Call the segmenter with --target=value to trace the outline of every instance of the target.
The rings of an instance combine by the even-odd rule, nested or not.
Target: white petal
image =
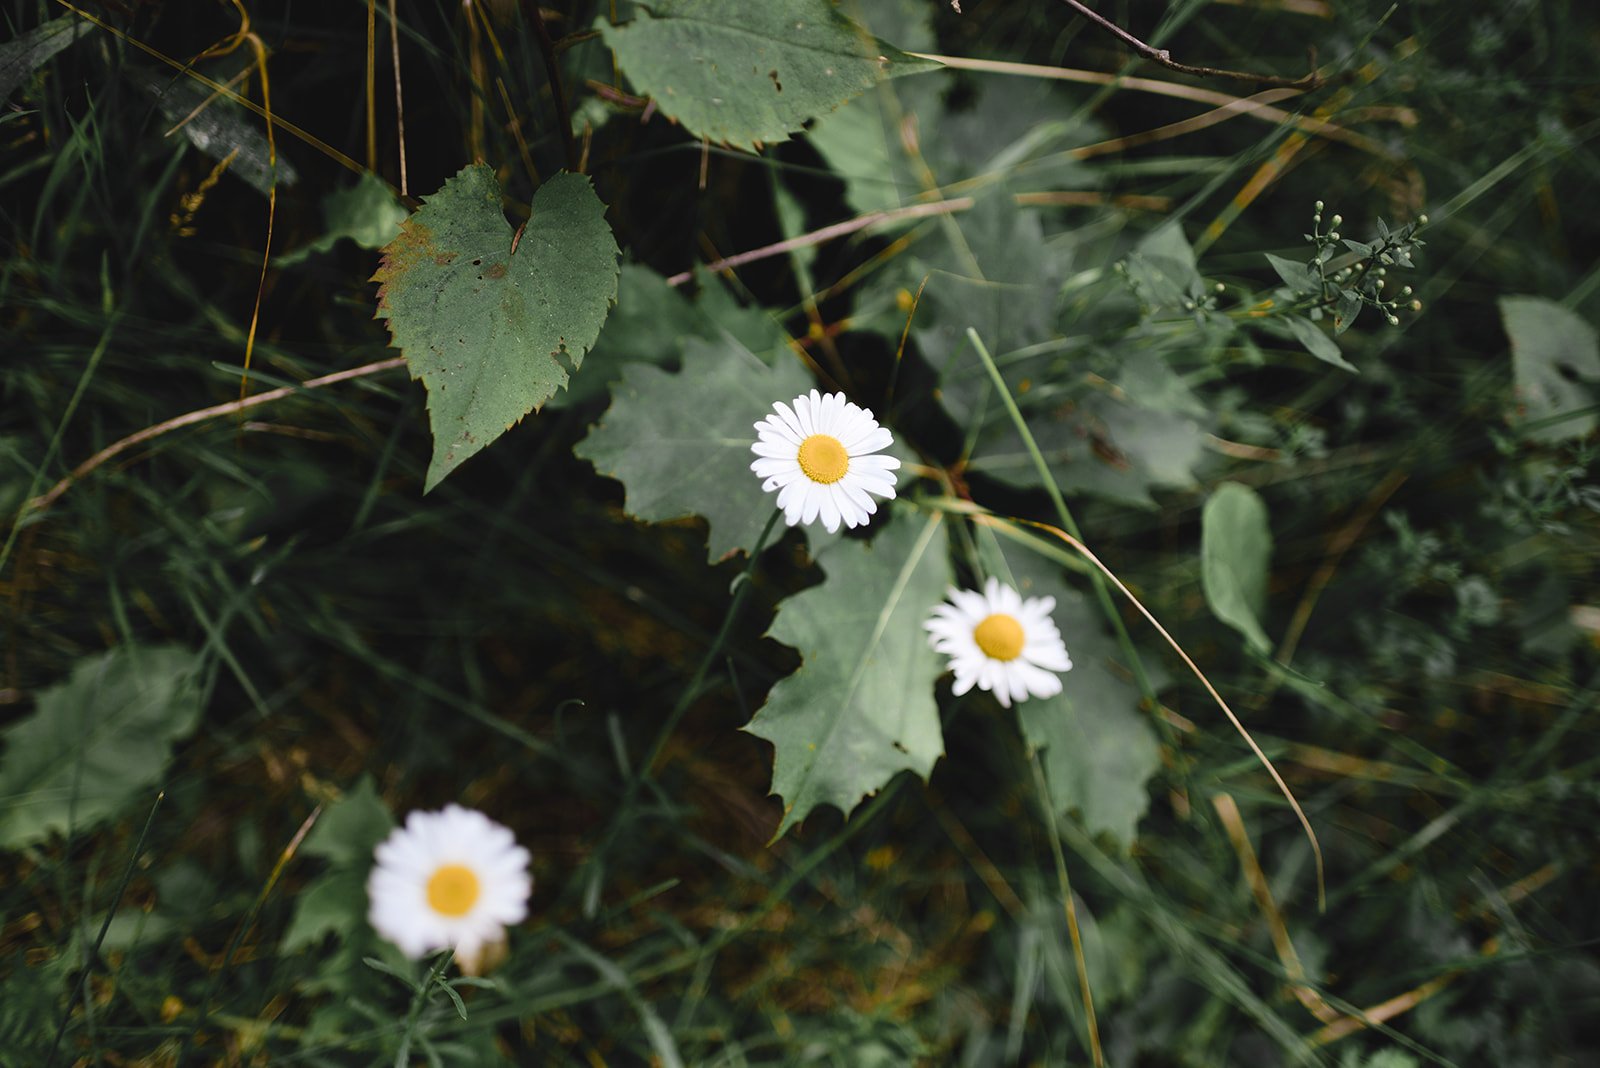
[[[826,529],[831,533],[838,530],[842,517],[838,502],[838,494],[834,486],[822,487],[819,514]]]
[[[797,444],[807,436],[803,430],[797,415],[788,405],[780,401],[774,403],[774,408],[782,422],[789,430]]]
[[[820,511],[823,488],[820,484],[809,481],[802,483],[804,496],[801,523],[808,524],[815,520]]]
[[[817,420],[818,432],[831,435],[837,437],[836,430],[839,415],[843,408],[845,396],[841,393],[826,394],[822,399]]]
[[[761,457],[751,463],[750,468],[758,477],[766,478],[779,473],[789,471],[798,472],[798,468],[791,459],[780,457]]]
[[[874,454],[870,455],[852,456],[850,463],[852,470],[871,471],[880,471],[884,472],[896,470],[901,466],[901,462],[898,458],[891,456]]]
[[[853,456],[861,456],[871,453],[875,453],[887,447],[893,443],[893,436],[886,428],[868,426],[865,431],[853,441],[841,442]]]
[[[1044,698],[1056,695],[1062,691],[1062,682],[1056,675],[1020,660],[1013,662],[1013,671],[1031,696]]]

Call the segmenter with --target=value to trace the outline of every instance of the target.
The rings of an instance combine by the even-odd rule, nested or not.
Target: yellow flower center
[[[974,639],[980,650],[987,656],[995,660],[1008,661],[1016,659],[1022,652],[1025,642],[1024,629],[1012,615],[997,613],[985,617],[974,629]]]
[[[801,443],[798,453],[798,463],[803,473],[814,482],[824,484],[836,483],[846,475],[849,465],[849,456],[843,445],[834,437],[823,434],[812,434]]]
[[[456,917],[464,916],[469,912],[480,896],[480,885],[476,874],[467,866],[456,864],[447,864],[439,867],[429,879],[426,888],[428,903],[437,912],[445,916]]]

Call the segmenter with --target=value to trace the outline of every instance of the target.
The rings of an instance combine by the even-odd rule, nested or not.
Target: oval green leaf
[[[1253,490],[1240,483],[1222,483],[1205,504],[1202,514],[1202,582],[1207,601],[1216,617],[1243,635],[1253,648],[1264,653],[1270,651],[1270,642],[1260,623],[1266,600],[1268,571],[1273,546],[1264,502]]]

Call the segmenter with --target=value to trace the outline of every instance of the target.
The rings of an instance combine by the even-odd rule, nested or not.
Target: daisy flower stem
[[[1185,664],[1217,705],[1269,775],[1299,821],[1311,848],[1315,864],[1319,911],[1326,911],[1325,863],[1319,840],[1306,814],[1286,782],[1236,714],[1189,655],[1125,584],[1078,539],[1056,528],[1029,520],[1011,520],[1038,528],[1065,542],[1095,566],[1133,605]],[[991,524],[1002,524],[1002,520],[980,516],[979,521]]]
[[[417,988],[414,994],[394,1062],[395,1068],[407,1068],[413,1038],[418,1028],[421,1012],[428,999],[428,995],[435,983],[441,979],[444,971],[454,956],[454,950],[447,950],[439,953],[427,976]]]
[[[1050,470],[1048,465],[997,366],[975,329],[968,327],[967,335],[979,356],[1028,451],[1063,528],[1081,543],[1082,535]],[[1110,622],[1144,699],[1153,710],[1159,706],[1155,691],[1106,583],[1099,574],[1091,572],[1096,596],[1103,613]],[[1175,743],[1170,726],[1159,716],[1155,716],[1167,736],[1165,740],[1170,746]]]
[[[1049,830],[1049,839],[1071,943],[1076,971],[1082,997],[1091,1056],[1094,1068],[1103,1068],[1104,1057],[1098,1032],[1097,1019],[1089,980],[1079,924],[1057,823],[1057,809],[1044,774],[1037,749],[1029,756],[1035,788],[1045,822]]]
[[[658,734],[647,759],[642,767],[640,778],[651,777],[668,740],[686,712],[700,692],[706,676],[719,655],[751,586],[754,569],[759,558],[783,513],[775,509],[749,552],[745,567],[736,580],[733,597],[718,630],[689,683],[682,693]]]

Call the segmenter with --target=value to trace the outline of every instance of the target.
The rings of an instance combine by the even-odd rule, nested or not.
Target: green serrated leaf
[[[1159,744],[1125,668],[1115,667],[1122,659],[1117,643],[1106,631],[1103,615],[1093,601],[1065,584],[1057,568],[1034,554],[1012,551],[1007,559],[1011,582],[1024,597],[1054,596],[1057,605],[1052,613],[1074,665],[1062,678],[1064,692],[1052,698],[1031,698],[1016,705],[1019,724],[1029,746],[1043,751],[1043,764],[1052,799],[1063,815],[1076,811],[1090,833],[1110,837],[1125,851],[1133,845],[1138,822],[1149,807],[1148,783],[1161,767]]]
[[[378,316],[386,319],[413,377],[424,381],[435,448],[424,488],[428,489],[531,412],[538,410],[570,377],[559,356],[565,355],[575,372],[598,335],[617,293],[618,251],[600,202],[586,177],[562,172],[544,182],[533,199],[531,217],[517,238],[501,209],[501,189],[489,166],[474,163],[454,176],[405,223],[399,236],[386,246],[375,279],[380,282]]]
[[[345,869],[336,869],[323,874],[294,896],[294,914],[280,944],[280,951],[288,954],[319,943],[329,934],[343,935],[364,923],[367,905],[366,873]]]
[[[952,581],[939,516],[921,521],[910,509],[897,508],[891,521],[869,542],[844,538],[819,555],[827,581],[782,602],[768,636],[799,651],[804,663],[793,675],[779,681],[745,730],[775,745],[773,791],[785,800],[780,836],[820,804],[831,804],[847,815],[863,797],[880,789],[897,773],[908,769],[925,778],[942,752],[942,733],[932,687],[945,666],[929,645],[922,624]]]
[[[1282,281],[1296,294],[1311,295],[1320,294],[1321,288],[1320,278],[1308,265],[1290,260],[1268,253],[1266,257]]]
[[[781,359],[769,368],[730,337],[712,343],[694,337],[685,343],[681,371],[675,375],[642,363],[628,366],[613,391],[612,405],[601,421],[573,451],[601,473],[624,483],[626,512],[637,518],[655,522],[700,514],[708,520],[708,552],[713,561],[752,547],[775,508],[773,495],[761,492],[761,483],[750,470],[755,423],[771,411],[774,401],[789,401],[812,386],[809,377],[794,359]]]
[[[4,102],[32,73],[71,43],[88,32],[90,28],[86,21],[74,15],[60,15],[0,46],[0,103]]]
[[[1338,346],[1331,337],[1309,320],[1299,316],[1288,316],[1284,320],[1297,341],[1312,355],[1321,360],[1356,374],[1359,369],[1345,360]]]
[[[318,942],[330,932],[343,936],[364,927],[367,908],[366,879],[375,848],[392,831],[394,820],[378,795],[370,775],[364,776],[342,798],[326,807],[302,846],[302,853],[327,859],[330,867],[295,898],[295,911],[280,948],[287,953]]]
[[[1240,483],[1228,482],[1219,486],[1203,507],[1201,536],[1202,582],[1205,596],[1214,615],[1244,636],[1255,649],[1264,653],[1270,651],[1271,644],[1260,622],[1265,607],[1272,542],[1265,503],[1254,491]]]
[[[887,77],[939,68],[937,63],[912,57],[878,40],[844,16],[827,0],[788,0],[784,3],[752,3],[747,0],[658,0],[640,7],[637,19],[617,27],[601,21],[601,34],[636,89],[654,99],[659,109],[697,136],[744,149],[785,140],[808,120],[827,113]]]
[[[370,864],[375,848],[393,829],[394,823],[388,809],[380,798],[370,775],[364,775],[345,795],[326,807],[301,848],[303,853],[324,858],[335,864],[356,866],[363,869]]]
[[[1510,418],[1514,424],[1540,423],[1524,431],[1528,437],[1547,443],[1589,436],[1598,423],[1595,413],[1586,410],[1596,405],[1596,392],[1579,380],[1593,382],[1600,378],[1600,340],[1594,327],[1573,312],[1552,301],[1537,297],[1510,296],[1499,299],[1502,322],[1511,344],[1516,406]]]
[[[151,789],[162,780],[174,743],[195,730],[201,710],[198,654],[175,646],[125,646],[80,660],[65,681],[38,693],[36,711],[2,732],[6,744],[0,760],[0,849],[17,849],[45,839],[54,832],[83,831],[119,814],[136,799],[149,800]]]
[[[364,249],[380,249],[399,234],[408,214],[388,184],[371,172],[363,172],[355,186],[330,193],[323,202],[323,212],[326,228],[322,236],[305,246],[277,259],[278,266],[291,266],[307,259],[313,255],[331,251],[340,240],[348,239]]]

